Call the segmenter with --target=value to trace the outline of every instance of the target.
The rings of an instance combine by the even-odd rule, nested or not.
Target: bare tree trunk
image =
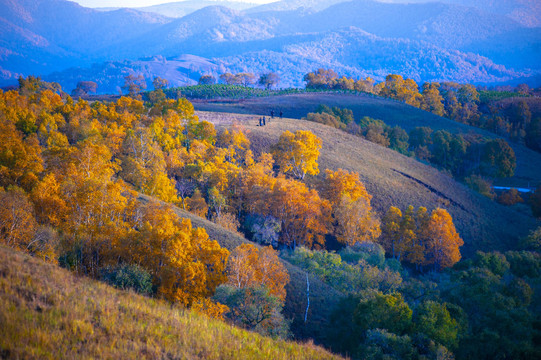
[[[309,296],[310,285],[308,275],[308,273],[306,273],[307,291],[307,305],[305,313],[304,321],[306,324],[307,320],[307,317],[310,303]]]

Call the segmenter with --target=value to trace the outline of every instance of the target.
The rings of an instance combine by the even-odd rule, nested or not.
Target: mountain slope
[[[268,115],[270,109],[281,109],[286,117],[299,119],[305,116],[309,112],[314,112],[320,104],[351,109],[357,119],[367,116],[382,120],[390,126],[400,126],[408,132],[415,127],[425,126],[437,130],[444,130],[454,133],[485,138],[498,138],[495,134],[478,128],[459,123],[450,119],[444,118],[397,101],[369,95],[352,95],[321,93],[311,94],[304,94],[277,96],[248,99],[234,103],[205,102],[193,100],[196,110],[249,114]],[[497,184],[502,186],[535,187],[541,184],[541,154],[522,145],[511,142],[510,145],[515,152],[517,159],[517,166],[514,177],[498,180]]]
[[[324,340],[324,329],[329,326],[331,314],[339,300],[344,296],[324,283],[318,277],[308,274],[310,285],[310,305],[306,323],[304,317],[307,302],[305,290],[307,273],[285,261],[282,261],[286,267],[290,277],[290,281],[286,287],[287,295],[284,307],[284,315],[292,320],[291,329],[297,338],[306,339],[310,338],[319,341]],[[178,216],[190,219],[195,227],[201,227],[205,229],[211,239],[216,240],[221,246],[226,248],[231,251],[238,246],[245,243],[252,243],[237,233],[230,232],[211,222],[179,208],[173,207]],[[139,201],[147,202],[153,198],[145,195],[140,195]]]
[[[369,0],[357,0],[349,2],[343,2],[306,17],[300,26],[307,31],[328,31],[350,26],[358,27],[368,32],[382,37],[405,38],[425,41],[444,47],[458,48],[473,41],[520,28],[519,24],[504,16],[500,16],[479,10],[475,8],[438,3],[412,4],[390,4]]]
[[[181,18],[173,19],[151,13],[125,9],[103,12],[85,8],[66,0],[0,0],[3,9],[0,18],[3,29],[0,33],[0,73],[4,83],[14,83],[18,75],[41,74],[113,61],[137,61],[158,56],[169,58],[191,55],[207,58],[218,66],[212,75],[227,72],[280,72],[283,86],[302,86],[302,75],[319,67],[331,67],[346,76],[369,76],[381,81],[387,73],[399,73],[419,81],[436,81],[447,80],[478,83],[499,83],[531,78],[531,85],[535,85],[535,75],[541,72],[537,59],[541,56],[541,40],[538,29],[527,28],[505,15],[491,13],[490,8],[484,9],[453,4],[436,3],[408,4],[385,3],[367,0],[344,1],[332,0],[294,0],[255,8],[248,12],[240,12],[221,6],[208,6]],[[200,76],[208,73],[206,69],[194,66],[187,82],[197,81]],[[96,78],[84,78],[86,70],[72,70],[66,75],[96,82]],[[123,83],[114,86],[100,91],[113,91]],[[163,73],[151,73],[150,82],[154,76],[164,77]],[[123,74],[136,71],[127,67]]]
[[[149,12],[165,16],[167,17],[180,18],[206,7],[218,5],[231,9],[239,11],[248,9],[255,6],[256,4],[245,2],[210,0],[185,0],[187,1],[171,2],[157,5],[135,8],[140,11]]]
[[[165,302],[140,296],[128,291],[120,291],[101,283],[82,277],[77,277],[68,271],[7,248],[0,246],[0,358],[54,358],[58,359],[89,358],[155,359],[160,358],[205,359],[233,359],[237,358],[256,359],[324,359],[339,358],[318,347],[271,339],[230,326],[220,321],[212,320],[193,312],[174,307]]]
[[[137,37],[171,20],[162,16],[126,9],[109,12],[101,12],[82,7],[73,2],[61,0],[0,0],[0,23],[2,27],[0,34],[0,67],[12,73],[33,74],[42,74],[66,68],[71,65],[90,65],[93,60],[102,58],[101,48],[116,43],[122,43],[133,37]]]
[[[200,56],[185,56],[181,58],[196,59],[179,66],[178,57],[160,58],[158,67],[155,57],[129,62],[96,64],[90,69],[71,69],[45,77],[46,80],[59,82],[68,90],[73,89],[80,78],[97,82],[99,92],[117,92],[116,88],[122,86],[125,72],[143,73],[149,85],[155,76],[167,78],[173,87],[197,82],[201,75],[208,74],[217,77],[227,71],[235,73],[248,70],[257,74],[275,70],[280,76],[280,87],[304,87],[303,76],[319,67],[332,68],[340,74],[356,77],[370,76],[381,82],[388,73],[398,73],[419,81],[450,81],[490,83],[508,81],[528,74],[507,69],[483,57],[440,48],[421,42],[404,39],[380,38],[356,28],[349,29],[332,33],[283,36],[256,41],[216,41],[211,38],[214,30],[205,31],[182,39],[162,36],[163,42],[155,43],[154,36],[141,39],[140,44],[147,40],[147,53],[160,52],[170,56],[178,48],[189,48]],[[127,47],[125,54],[129,54],[133,47]]]
[[[503,250],[511,248],[519,238],[535,227],[536,221],[529,215],[498,204],[478,194],[432,167],[363,139],[324,125],[295,119],[272,120],[267,127],[257,127],[257,117],[252,115],[225,114],[198,112],[201,119],[225,125],[236,121],[247,129],[255,153],[269,150],[271,145],[276,143],[281,133],[285,131],[309,130],[322,139],[323,145],[319,161],[321,169],[336,169],[340,168],[358,172],[369,193],[373,195],[372,203],[379,214],[384,214],[391,205],[404,208],[409,205],[422,206],[432,209],[439,207],[446,208],[452,216],[458,231],[465,241],[465,247],[460,251],[470,257],[476,250]],[[291,116],[284,99],[277,97],[266,103],[264,115],[269,109],[283,109],[285,116]],[[244,104],[246,113],[260,113],[248,104]],[[294,103],[302,105],[303,99],[297,98]],[[538,168],[533,165],[531,168],[534,173]],[[329,105],[335,105],[331,102],[320,101]],[[540,164],[538,155],[534,162]],[[213,108],[207,105],[206,109]]]

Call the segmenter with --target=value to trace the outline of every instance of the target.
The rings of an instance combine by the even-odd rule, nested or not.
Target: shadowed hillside
[[[165,302],[140,296],[130,292],[116,290],[109,286],[86,278],[80,278],[65,270],[7,248],[0,247],[0,328],[0,358],[44,358],[67,359],[80,358],[155,359],[159,358],[192,359],[324,359],[339,358],[318,347],[271,339],[233,327],[190,311],[180,309]]]
[[[334,170],[340,168],[358,172],[369,193],[373,195],[372,204],[381,215],[392,205],[404,208],[409,205],[422,206],[432,209],[439,207],[447,209],[453,217],[457,230],[466,242],[461,252],[469,257],[476,250],[507,249],[530,230],[535,227],[536,222],[532,217],[496,203],[478,194],[432,167],[388,149],[342,131],[323,125],[306,121],[290,119],[273,119],[267,127],[256,126],[257,116],[198,112],[200,119],[213,122],[217,125],[226,125],[236,122],[244,126],[252,143],[251,148],[257,153],[269,150],[271,145],[277,142],[279,136],[283,131],[309,130],[322,139],[323,145],[319,161],[321,170],[328,168]]]

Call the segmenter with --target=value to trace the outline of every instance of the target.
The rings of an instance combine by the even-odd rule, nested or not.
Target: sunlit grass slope
[[[284,313],[287,318],[292,320],[291,329],[294,334],[299,338],[312,338],[319,342],[324,342],[325,327],[329,326],[330,317],[338,302],[343,296],[343,295],[324,283],[316,277],[312,275],[308,275],[308,280],[310,284],[310,305],[308,309],[307,322],[304,321],[307,303],[306,289],[307,285],[306,273],[297,267],[287,262],[282,260],[290,276],[290,281],[286,287],[287,295],[284,307]],[[244,243],[252,243],[239,234],[226,230],[219,226],[209,221],[177,207],[172,207],[180,217],[191,219],[193,226],[205,228],[210,238],[216,240],[222,246],[230,250]],[[140,201],[147,202],[152,198],[145,195],[140,195]]]
[[[99,282],[76,276],[68,271],[7,248],[0,247],[0,358],[89,359],[233,359],[332,359],[337,357],[316,346],[271,339],[227,325],[223,322],[209,319],[204,316],[172,306],[165,302],[140,296],[130,292],[120,291]]]
[[[341,168],[358,172],[369,193],[373,195],[372,204],[381,215],[392,205],[397,206],[403,209],[409,205],[424,206],[430,209],[441,207],[449,211],[459,232],[466,244],[462,250],[463,254],[470,255],[477,250],[503,250],[512,248],[518,238],[524,236],[536,226],[536,222],[529,214],[501,205],[482,196],[432,167],[388,149],[337,129],[311,122],[293,119],[274,119],[265,127],[256,126],[258,116],[220,113],[198,112],[199,118],[225,126],[235,122],[241,124],[248,133],[256,154],[265,151],[269,151],[272,144],[276,143],[281,133],[285,131],[310,130],[322,139],[323,144],[319,161],[320,177],[324,176],[324,168],[335,169]],[[307,181],[314,181],[309,177]]]
[[[316,110],[320,104],[351,109],[356,119],[366,116],[385,121],[389,126],[400,126],[408,132],[415,127],[422,126],[430,127],[434,130],[444,130],[457,133],[493,138],[498,137],[493,133],[444,118],[397,101],[366,94],[358,94],[306,93],[264,97],[247,99],[240,101],[215,101],[209,102],[194,100],[195,110],[248,114],[269,115],[270,110],[274,109],[277,114],[281,109],[285,117],[299,119]],[[541,154],[516,143],[510,143],[516,153],[517,161],[517,167],[514,177],[496,181],[497,185],[514,186],[536,186],[541,184]]]

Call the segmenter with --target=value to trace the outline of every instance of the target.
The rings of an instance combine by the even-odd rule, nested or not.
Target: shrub
[[[227,316],[233,323],[266,336],[285,338],[289,337],[289,322],[285,319],[281,313],[283,307],[283,303],[278,297],[271,294],[268,288],[260,286],[256,286],[243,288],[238,288],[228,285],[222,285],[216,289],[214,300],[228,306],[230,310]]]
[[[237,233],[240,226],[240,224],[237,218],[234,214],[230,213],[221,212],[220,214],[213,217],[212,221],[223,228],[232,232]]]
[[[357,263],[361,260],[365,260],[369,265],[374,266],[382,267],[385,262],[385,252],[382,246],[376,243],[370,242],[365,242],[361,243],[357,243],[353,246],[349,246],[340,251],[339,254],[341,256],[342,260],[353,264]]]
[[[465,178],[466,185],[475,191],[493,200],[496,196],[492,188],[490,181],[480,176],[476,175],[472,175],[469,177]]]
[[[518,203],[523,203],[524,201],[521,197],[518,191],[518,190],[513,188],[507,191],[505,191],[498,195],[497,199],[497,202],[503,205],[510,206],[514,205]]]
[[[530,231],[529,235],[521,241],[521,248],[528,250],[540,252],[541,250],[541,227],[538,227],[537,229]]]
[[[132,289],[138,293],[145,295],[149,295],[153,292],[151,275],[144,269],[137,265],[131,265],[125,264],[114,267],[108,267],[101,269],[101,279],[107,283],[117,288],[125,290],[128,289]]]

